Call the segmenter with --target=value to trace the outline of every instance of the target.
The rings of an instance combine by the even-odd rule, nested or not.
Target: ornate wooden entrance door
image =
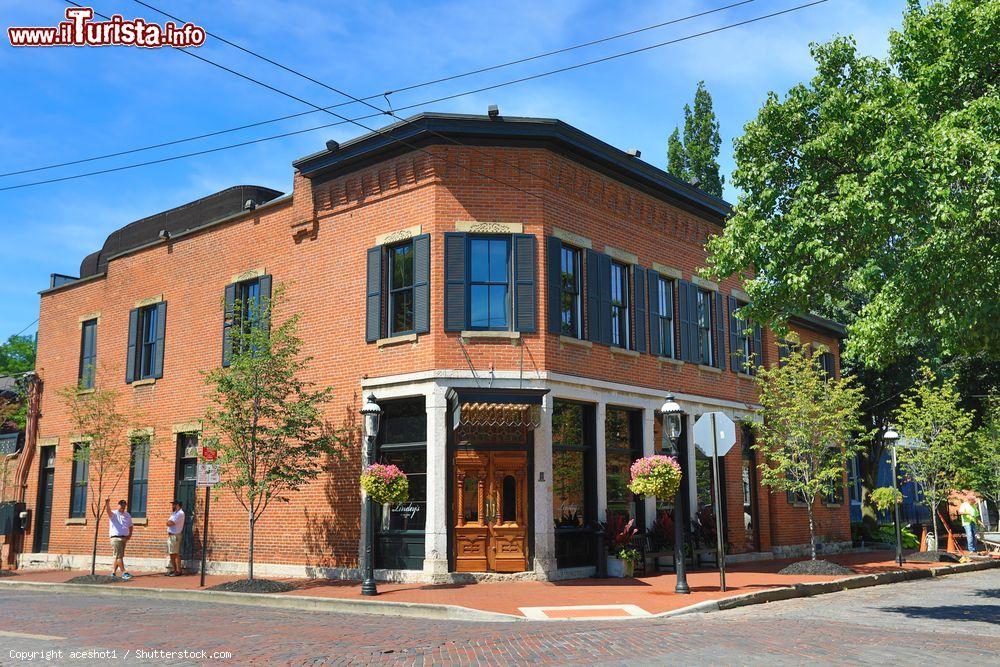
[[[454,518],[455,570],[461,572],[514,572],[527,570],[527,453],[522,451],[482,451],[469,450],[455,452]]]

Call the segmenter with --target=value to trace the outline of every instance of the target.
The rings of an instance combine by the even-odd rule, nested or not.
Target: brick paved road
[[[1000,571],[994,570],[756,606],[733,611],[652,621],[530,623],[469,623],[277,610],[265,608],[165,601],[142,601],[81,595],[0,590],[0,665],[20,664],[13,651],[64,651],[59,664],[70,664],[70,650],[116,650],[118,664],[165,664],[155,657],[136,659],[135,650],[231,651],[232,660],[218,660],[211,664],[506,664],[519,663],[570,664],[800,665],[805,663],[1000,664]],[[174,658],[171,664],[201,664],[212,661]],[[49,638],[26,637],[21,634],[45,635]]]

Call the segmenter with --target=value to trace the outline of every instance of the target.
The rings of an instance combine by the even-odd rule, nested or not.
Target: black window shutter
[[[549,333],[558,335],[562,333],[561,308],[561,288],[562,284],[561,267],[562,243],[560,239],[553,237],[546,238],[547,288],[547,326]]]
[[[647,289],[649,307],[648,310],[648,321],[650,354],[659,355],[661,351],[660,331],[659,322],[659,274],[652,270],[648,270],[647,275],[648,291]]]
[[[163,378],[163,372],[164,348],[165,333],[166,302],[161,302],[155,305],[156,311],[156,323],[155,354],[153,370],[153,378]]]
[[[754,323],[753,328],[753,351],[755,355],[753,363],[756,368],[763,365],[765,360],[762,342],[762,330],[760,326]]]
[[[537,320],[537,293],[536,278],[537,268],[535,235],[530,234],[513,234],[513,256],[514,330],[524,333],[534,333],[538,331]]]
[[[634,286],[634,317],[633,317],[635,337],[635,345],[634,349],[639,352],[646,352],[647,348],[646,343],[647,316],[646,297],[646,270],[638,266],[633,266]]]
[[[601,332],[600,285],[601,266],[600,260],[601,254],[589,249],[586,252],[586,300],[587,310],[586,314],[587,332],[587,339],[593,342],[602,342]]]
[[[612,263],[610,255],[601,254],[599,259],[600,269],[599,274],[600,278],[599,291],[600,302],[599,307],[599,315],[601,331],[601,335],[600,342],[606,345],[611,345],[611,267]]]
[[[236,297],[237,284],[233,283],[226,286],[224,292],[224,312],[222,366],[229,367],[232,353],[232,328],[235,316],[234,310]]]
[[[783,366],[786,362],[786,360],[790,354],[787,340],[782,339],[778,341],[778,362],[779,366]]]
[[[382,315],[383,247],[378,246],[367,250],[367,280],[366,303],[366,342],[374,342],[383,337],[384,328]]]
[[[696,304],[692,308],[691,296],[693,284],[681,279],[678,283],[678,316],[680,351],[679,359],[692,363],[696,359],[697,333]]]
[[[731,354],[730,359],[730,369],[734,372],[738,372],[747,370],[741,365],[746,361],[736,352],[743,349],[741,342],[738,337],[740,333],[740,322],[736,315],[736,311],[739,307],[739,303],[733,296],[728,297],[729,317],[729,332],[730,350]]]
[[[466,326],[467,265],[466,261],[467,249],[467,234],[460,232],[446,232],[444,236],[445,248],[445,263],[444,330],[449,331],[462,331]]]
[[[259,289],[259,297],[258,308],[265,307],[261,320],[260,325],[266,332],[270,330],[271,301],[272,291],[272,279],[271,275],[263,275],[258,279]]]
[[[714,323],[716,331],[716,339],[717,341],[715,366],[723,370],[726,366],[725,362],[726,356],[725,326],[724,311],[722,300],[722,295],[718,292],[712,292],[715,309]]]
[[[127,359],[126,366],[126,383],[132,383],[135,379],[136,350],[138,331],[138,321],[139,309],[132,309],[129,314],[128,337]]]
[[[414,332],[418,334],[428,333],[430,328],[430,294],[429,290],[430,270],[430,236],[426,233],[413,238],[414,276]]]

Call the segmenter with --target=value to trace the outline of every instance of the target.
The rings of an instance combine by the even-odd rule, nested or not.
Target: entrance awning
[[[550,390],[546,389],[495,389],[473,388],[452,388],[449,392],[449,402],[452,413],[452,428],[457,431],[465,427],[480,431],[486,429],[508,430],[513,429],[534,429],[540,425],[540,409],[542,398]]]

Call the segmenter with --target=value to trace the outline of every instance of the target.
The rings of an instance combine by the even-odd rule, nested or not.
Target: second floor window
[[[581,303],[581,293],[580,250],[562,245],[560,268],[561,275],[560,292],[561,324],[561,333],[567,336],[582,338]]]
[[[94,385],[96,372],[96,351],[97,319],[92,319],[83,322],[81,328],[81,348],[79,374],[79,389],[92,389]]]
[[[139,329],[141,338],[137,356],[140,379],[154,376],[157,340],[156,332],[157,328],[157,310],[155,306],[146,306],[140,310],[140,322]]]
[[[126,381],[130,383],[137,380],[162,378],[166,311],[166,303],[162,301],[133,309],[130,313],[129,322],[128,353],[126,372]]]
[[[73,455],[71,485],[70,511],[69,516],[73,518],[85,518],[87,513],[88,465],[89,447],[84,443],[73,443]]]
[[[697,323],[698,335],[697,346],[699,358],[699,363],[710,366],[714,364],[713,324],[712,309],[712,296],[708,290],[698,289],[697,294]]]
[[[409,242],[388,248],[389,272],[389,336],[414,332],[414,264],[413,243]]]
[[[271,275],[262,275],[257,277],[226,285],[224,293],[223,366],[228,366],[233,354],[238,354],[243,350],[239,348],[248,341],[239,335],[234,336],[234,331],[240,334],[248,334],[253,326],[269,327],[271,288]]]
[[[474,329],[486,329],[505,330],[509,328],[510,297],[509,291],[510,281],[510,237],[498,237],[496,238],[472,238],[469,243],[470,256],[469,261],[470,280],[469,285],[469,302],[470,326]]]
[[[610,282],[611,294],[611,344],[618,347],[629,348],[629,273],[627,265],[612,261]]]
[[[658,309],[654,325],[658,330],[658,337],[659,349],[653,350],[654,354],[664,357],[674,357],[674,325],[673,320],[674,304],[674,284],[672,280],[659,276],[656,282],[658,291],[650,297],[657,299]]]

